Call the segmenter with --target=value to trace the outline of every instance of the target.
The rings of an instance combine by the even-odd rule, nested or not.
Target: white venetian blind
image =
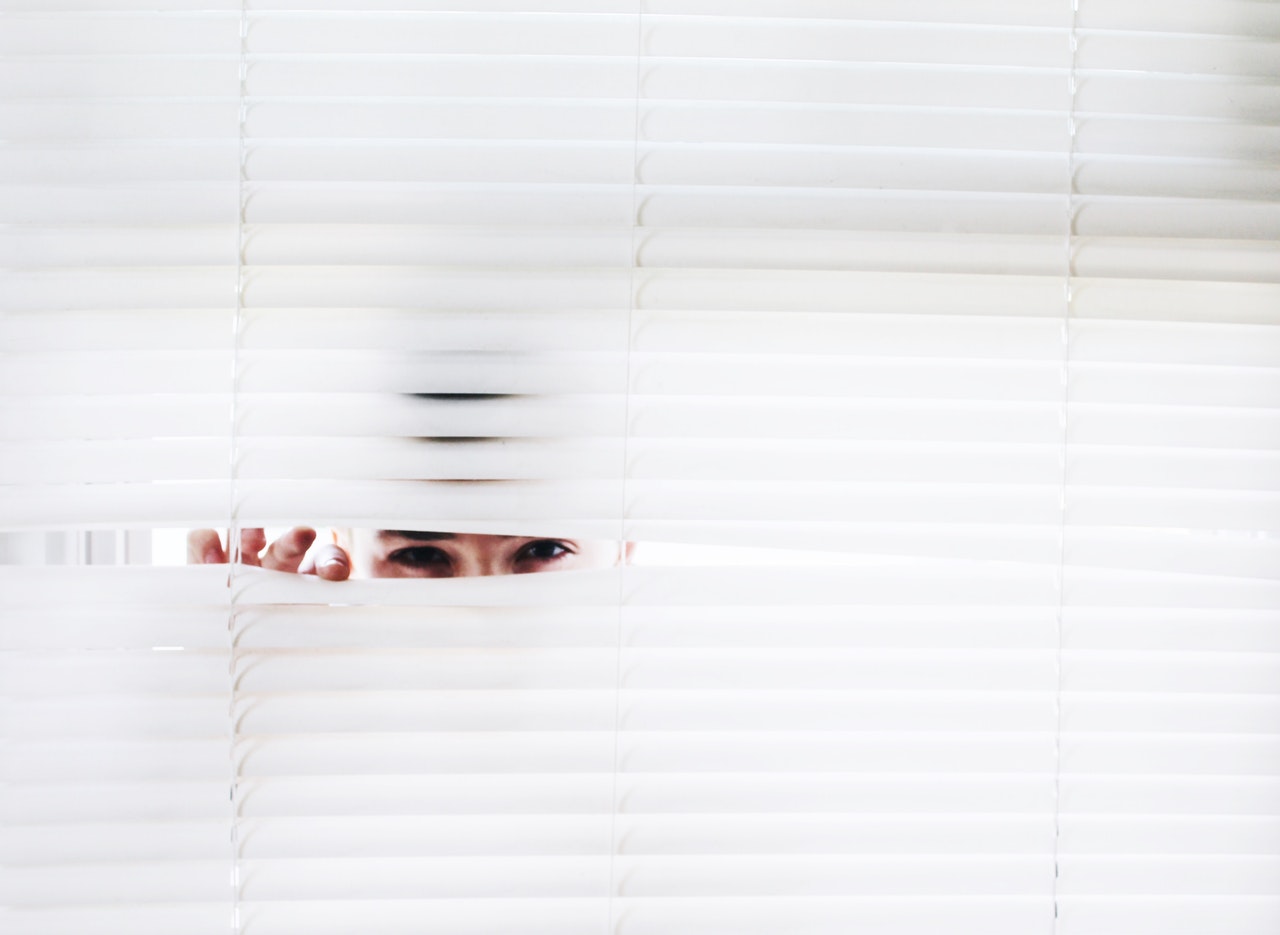
[[[624,569],[503,579],[327,583],[233,568],[4,568],[5,928],[26,935],[114,933],[668,935],[861,932],[1104,935],[1270,935],[1280,927],[1280,407],[1279,8],[1252,0],[985,2],[608,2],[155,3],[7,1],[0,39],[5,105],[0,525],[14,535],[66,529],[320,524],[564,536],[789,549],[796,563]]]

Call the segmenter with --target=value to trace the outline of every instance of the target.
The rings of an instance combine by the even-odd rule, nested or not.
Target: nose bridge
[[[497,575],[504,573],[502,567],[502,555],[499,549],[488,547],[486,543],[472,541],[462,543],[455,556],[454,563],[454,577],[473,577]]]

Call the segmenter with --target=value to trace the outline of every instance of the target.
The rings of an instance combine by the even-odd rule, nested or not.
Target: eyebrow
[[[377,539],[392,539],[399,538],[417,541],[428,541],[451,540],[456,538],[456,534],[444,532],[401,530],[377,530],[376,535]],[[522,537],[515,536],[493,535],[492,538],[499,539],[513,539]]]
[[[375,535],[379,539],[386,539],[399,538],[417,541],[432,541],[454,539],[455,535],[451,533],[441,532],[398,530],[378,530]]]

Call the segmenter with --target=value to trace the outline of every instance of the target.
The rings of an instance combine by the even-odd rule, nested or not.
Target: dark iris
[[[570,552],[569,548],[563,543],[556,540],[538,540],[525,545],[520,551],[518,559],[530,559],[540,561],[547,561],[556,559]]]
[[[411,567],[419,567],[434,566],[449,563],[449,557],[443,550],[428,546],[417,546],[396,550],[388,556],[389,560],[398,564]]]

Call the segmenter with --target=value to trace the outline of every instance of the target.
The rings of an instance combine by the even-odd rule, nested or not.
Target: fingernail
[[[217,564],[221,562],[220,550],[215,548],[209,548],[204,554],[203,563],[208,564]]]
[[[319,565],[320,569],[335,569],[340,568],[344,569],[348,567],[346,561],[340,558],[328,558]]]

